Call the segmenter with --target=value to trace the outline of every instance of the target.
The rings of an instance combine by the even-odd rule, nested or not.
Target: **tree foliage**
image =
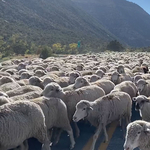
[[[124,48],[121,43],[120,43],[116,40],[114,40],[110,42],[107,46],[107,50],[118,51],[123,51],[124,49]]]

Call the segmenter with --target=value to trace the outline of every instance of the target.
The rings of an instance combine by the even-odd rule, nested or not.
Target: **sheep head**
[[[87,100],[81,100],[81,101],[77,103],[76,108],[76,110],[73,116],[73,120],[74,122],[78,122],[80,120],[85,118],[85,116],[86,118],[92,109],[93,111],[93,109],[90,104]]]
[[[139,147],[140,140],[146,135],[150,135],[150,128],[147,122],[140,120],[139,121],[135,121],[129,124],[128,123],[127,130],[125,140],[124,146],[124,150],[132,150],[138,147]]]
[[[52,82],[48,84],[47,84],[42,93],[41,96],[49,97],[53,97],[62,98],[63,92],[63,91],[59,84],[55,83],[56,82]]]

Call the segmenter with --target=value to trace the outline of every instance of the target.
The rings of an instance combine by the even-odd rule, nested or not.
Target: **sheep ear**
[[[136,97],[134,97],[131,99],[135,102],[136,101]]]

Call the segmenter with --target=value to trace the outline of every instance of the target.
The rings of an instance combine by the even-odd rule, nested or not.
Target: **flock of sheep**
[[[44,60],[40,58],[28,59],[30,58],[20,59],[15,59],[3,62],[0,65],[0,146],[0,150],[6,150],[10,149],[17,150],[28,150],[28,143],[27,139],[33,137],[42,143],[42,150],[50,150],[52,136],[55,137],[53,141],[56,145],[59,141],[59,137],[64,129],[68,133],[70,140],[70,149],[73,149],[75,145],[75,141],[74,137],[80,137],[80,130],[77,124],[79,120],[89,121],[92,125],[96,127],[96,131],[93,137],[92,147],[88,150],[95,150],[95,145],[101,131],[103,131],[105,136],[105,142],[109,141],[106,126],[112,122],[118,120],[120,125],[126,133],[124,145],[123,144],[124,150],[132,150],[138,146],[141,150],[150,150],[150,84],[150,75],[149,71],[150,57],[150,53],[118,53],[113,52],[111,53],[72,55],[61,57],[50,57]],[[142,119],[131,122],[132,110],[134,109],[138,110]],[[72,121],[75,126],[75,134],[74,136],[71,124]]]

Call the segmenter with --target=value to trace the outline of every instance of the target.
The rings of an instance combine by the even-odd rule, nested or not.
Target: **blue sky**
[[[127,0],[133,2],[137,4],[141,7],[147,12],[150,14],[150,0]]]

